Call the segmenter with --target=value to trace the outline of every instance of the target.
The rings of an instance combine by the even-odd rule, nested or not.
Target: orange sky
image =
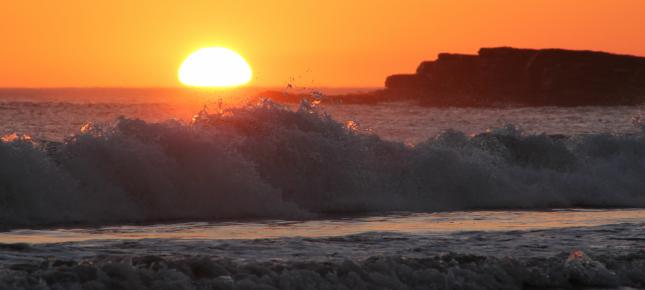
[[[255,74],[252,84],[260,86],[283,86],[293,77],[298,86],[382,86],[385,77],[391,73],[413,72],[421,60],[434,58],[441,51],[474,53],[482,46],[553,47],[600,50],[645,56],[645,1],[633,0],[564,1],[560,0],[510,1],[375,1],[241,1],[3,1],[0,11],[0,87],[167,86],[178,86],[177,69],[183,59],[191,52],[203,46],[220,45],[236,50],[250,62]]]

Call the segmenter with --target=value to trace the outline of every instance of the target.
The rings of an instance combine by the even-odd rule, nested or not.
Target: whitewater
[[[180,107],[159,103],[104,102],[92,103],[63,100],[12,99],[1,102],[0,186],[0,289],[481,289],[645,287],[645,134],[640,107],[428,108],[402,103],[371,105],[321,105],[305,102],[297,106],[284,106],[268,100],[237,106]]]

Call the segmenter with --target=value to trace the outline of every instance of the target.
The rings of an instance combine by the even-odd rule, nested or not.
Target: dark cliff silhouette
[[[555,49],[518,49],[508,47],[482,48],[477,55],[440,53],[437,60],[421,62],[415,74],[405,75],[393,75],[387,78],[386,83],[387,91],[396,95],[408,95],[429,104],[444,105],[480,105],[503,104],[538,105],[612,105],[641,103],[645,98],[645,58],[625,55],[619,55],[602,52]]]
[[[436,60],[423,62],[419,65],[415,74],[399,74],[388,76],[385,82],[386,89],[367,93],[326,96],[320,101],[330,103],[353,103],[370,104],[388,101],[413,101],[430,106],[505,106],[509,105],[532,106],[627,105],[639,104],[645,102],[645,57],[612,54],[604,52],[567,50],[561,49],[520,49],[508,47],[481,48],[477,55],[440,53]],[[271,98],[279,102],[298,102],[302,99],[312,99],[308,94],[291,94],[280,92],[264,92],[262,96]]]

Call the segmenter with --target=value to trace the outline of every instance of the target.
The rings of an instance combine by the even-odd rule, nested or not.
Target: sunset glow
[[[178,78],[183,84],[191,86],[208,87],[227,87],[243,85],[249,82],[252,77],[252,70],[248,63],[237,53],[229,49],[221,47],[210,47],[198,50],[189,56],[182,64],[179,69]]]
[[[241,53],[253,67],[253,86],[284,86],[293,77],[301,86],[383,86],[384,78],[393,73],[413,73],[421,60],[434,59],[439,52],[474,53],[481,47],[508,46],[532,48],[588,49],[645,56],[645,40],[643,36],[645,2],[630,0],[604,1],[570,1],[542,0],[516,1],[506,0],[484,1],[410,1],[400,5],[389,1],[207,1],[164,1],[160,2],[136,1],[4,1],[0,14],[0,87],[35,87],[178,86],[177,68],[187,55],[203,47],[223,46]]]

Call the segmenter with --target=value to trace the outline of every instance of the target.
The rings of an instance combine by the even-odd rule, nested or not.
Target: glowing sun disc
[[[221,47],[209,47],[200,49],[190,55],[181,65],[178,72],[179,81],[185,85],[207,87],[228,87],[242,85],[248,83],[252,77],[252,72],[251,68],[244,58],[237,53],[229,49]]]

